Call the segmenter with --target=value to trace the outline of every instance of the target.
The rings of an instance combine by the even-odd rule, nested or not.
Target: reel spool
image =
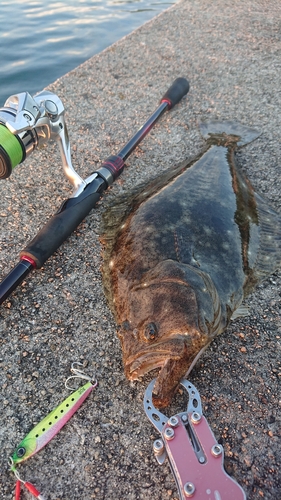
[[[19,136],[13,134],[2,124],[0,124],[0,179],[8,178],[11,174],[13,168],[25,160],[26,156],[24,146]]]

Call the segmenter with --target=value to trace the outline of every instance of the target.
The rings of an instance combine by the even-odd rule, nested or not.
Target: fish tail
[[[225,121],[215,120],[210,121],[202,122],[199,125],[201,134],[205,139],[213,143],[213,144],[222,145],[222,141],[225,145],[229,145],[229,143],[233,143],[240,147],[245,145],[255,140],[262,133],[257,130],[234,121],[229,120]]]

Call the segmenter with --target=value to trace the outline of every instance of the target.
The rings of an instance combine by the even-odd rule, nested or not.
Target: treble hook
[[[87,375],[81,370],[77,368],[75,368],[75,365],[83,366],[83,364],[79,362],[73,362],[70,370],[70,371],[75,374],[67,378],[67,379],[65,382],[65,387],[70,390],[75,390],[75,388],[71,387],[68,385],[68,381],[72,379],[77,378],[88,380],[90,383],[91,381],[94,388],[97,384],[97,380]]]
[[[24,480],[19,474],[14,464],[12,457],[9,457],[9,464],[11,467],[10,471],[14,472],[14,474],[16,478],[15,500],[20,500],[21,488],[21,484],[36,498],[39,500],[44,500],[44,498],[37,489],[34,485],[29,482]]]

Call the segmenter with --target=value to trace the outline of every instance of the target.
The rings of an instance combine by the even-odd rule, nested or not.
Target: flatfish
[[[238,316],[243,307],[243,299],[265,278],[281,265],[281,218],[253,188],[235,163],[235,149],[241,147],[257,138],[259,134],[256,130],[231,121],[212,121],[200,124],[200,130],[206,141],[206,149],[190,162],[184,162],[171,172],[162,175],[130,198],[119,200],[106,213],[103,240],[105,246],[103,272],[105,291],[119,326],[118,333],[122,346],[124,370],[129,380],[136,380],[151,370],[160,369],[154,389],[154,405],[164,407],[169,403],[182,377],[186,376],[215,336],[223,332],[233,316]]]

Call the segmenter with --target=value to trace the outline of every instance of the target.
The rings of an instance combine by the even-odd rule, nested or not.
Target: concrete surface
[[[129,192],[131,187],[197,152],[204,145],[197,128],[198,118],[217,118],[234,119],[260,128],[263,135],[238,153],[238,161],[256,188],[280,211],[280,202],[281,16],[281,2],[272,0],[183,0],[159,16],[52,84],[49,89],[58,94],[65,103],[74,164],[84,178],[110,154],[117,152],[157,106],[158,100],[177,75],[190,79],[190,93],[171,113],[166,115],[130,158],[122,175],[78,229],[40,271],[34,272],[1,308],[0,366],[1,384],[1,460],[0,499],[13,499],[14,479],[7,466],[7,458],[29,430],[69,394],[63,386],[73,360],[85,363],[87,372],[95,371],[100,385],[66,426],[46,448],[18,468],[25,480],[33,482],[47,499],[59,500],[122,499],[135,500],[152,499],[170,500],[179,498],[168,464],[158,467],[152,453],[152,442],[158,435],[145,416],[142,405],[144,391],[151,377],[130,384],[124,377],[119,342],[115,334],[116,325],[104,299],[100,274],[101,250],[99,239],[101,215],[117,194]],[[227,332],[217,339],[197,364],[189,378],[201,393],[205,414],[219,442],[225,447],[225,469],[244,487],[248,499],[279,500],[281,491],[280,410],[280,339],[281,335],[280,304],[281,274],[276,272],[249,298],[250,316],[232,323]],[[36,152],[5,181],[1,181],[0,213],[1,219],[1,276],[17,262],[20,251],[71,191],[63,175],[57,147],[51,144],[46,150]],[[177,411],[185,408],[186,400],[179,399]],[[22,499],[32,498],[24,491]]]

